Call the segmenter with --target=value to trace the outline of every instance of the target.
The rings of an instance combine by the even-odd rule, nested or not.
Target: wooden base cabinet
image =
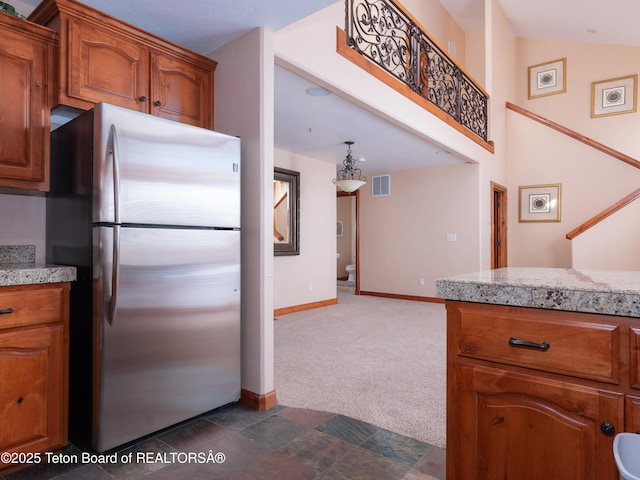
[[[601,432],[601,419],[611,420],[613,425],[623,425],[624,396],[561,382],[483,366],[460,365],[459,378],[464,386],[459,392],[459,406],[454,413],[459,433],[458,450],[464,459],[451,474],[447,478],[472,479],[616,479],[615,467],[612,463],[611,438]],[[454,442],[448,442],[447,448],[457,449]]]
[[[53,69],[56,60],[57,34],[53,31],[0,12],[0,67],[2,91],[0,98],[0,187],[4,187],[40,191],[49,191],[49,142],[51,89],[49,83],[53,76]]]
[[[59,89],[56,103],[87,110],[101,101],[200,127],[213,129],[213,98],[215,61],[197,54],[73,0],[44,0],[28,19],[59,31],[60,37]]]
[[[619,479],[612,449],[615,433],[640,430],[640,391],[634,391],[630,384],[629,358],[636,353],[630,345],[630,323],[637,323],[638,319],[526,308],[447,301],[448,340],[447,395],[447,479],[505,479],[524,480],[575,479],[612,480]]]
[[[0,452],[8,452],[11,461],[0,460],[0,471],[36,463],[36,457],[44,452],[60,449],[67,444],[68,416],[68,307],[69,283],[11,287],[0,287]],[[41,455],[42,463],[46,460]]]

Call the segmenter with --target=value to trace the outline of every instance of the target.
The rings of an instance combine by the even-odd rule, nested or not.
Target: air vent
[[[390,195],[390,175],[385,175],[381,176],[372,176],[372,196],[386,196]]]

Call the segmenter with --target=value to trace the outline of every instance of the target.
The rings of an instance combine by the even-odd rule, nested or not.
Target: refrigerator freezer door
[[[240,231],[117,227],[94,227],[94,250],[97,254],[95,272],[99,305],[94,316],[94,341],[102,347],[94,353],[98,376],[95,381],[93,448],[101,452],[239,399],[240,393]]]
[[[94,190],[93,223],[116,223],[240,228],[240,139],[216,132],[171,121],[107,104],[101,103],[94,108]]]

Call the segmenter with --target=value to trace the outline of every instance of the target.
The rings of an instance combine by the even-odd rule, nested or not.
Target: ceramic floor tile
[[[214,454],[220,452],[224,454],[225,458],[224,463],[199,465],[190,464],[186,465],[171,465],[153,473],[149,478],[171,478],[171,475],[178,475],[172,478],[210,478],[221,479],[246,467],[263,456],[268,455],[272,451],[265,446],[249,439],[239,433],[202,419],[189,425],[158,437],[162,441],[179,451],[184,452],[207,453],[211,450]],[[191,476],[196,474],[209,475],[204,477]]]
[[[273,450],[277,449],[283,445],[304,434],[309,429],[295,422],[291,421],[279,416],[272,416],[238,432],[246,437],[262,444]]]
[[[337,462],[320,477],[321,480],[397,480],[402,479],[409,471],[411,467],[403,463],[395,461],[372,452],[363,448],[357,447],[350,453]]]
[[[276,452],[273,452],[248,466],[248,467],[232,475],[228,480],[316,480],[316,472],[310,467],[298,462],[291,458]]]
[[[276,451],[312,468],[319,473],[324,472],[336,462],[348,454],[356,447],[352,444],[343,441],[337,438],[315,430],[311,430],[303,435],[284,445]]]
[[[97,465],[93,464],[88,464],[66,473],[55,477],[55,480],[108,480],[129,478],[134,479],[140,478],[140,476],[130,476],[126,477],[122,476],[112,476],[108,474],[101,468]]]
[[[359,445],[372,436],[378,429],[376,426],[348,417],[341,415],[337,415],[319,426],[317,430],[339,438],[355,445]]]
[[[228,480],[235,473],[241,470],[247,466],[238,467],[231,469],[223,464],[209,464],[187,463],[181,464],[175,463],[143,477],[139,477],[137,480],[143,479],[146,480],[176,480],[180,479],[191,480]]]
[[[423,473],[430,475],[434,478],[444,480],[446,477],[446,449],[434,446],[415,464],[414,469]]]
[[[238,431],[248,427],[275,414],[274,410],[260,411],[253,410],[243,405],[235,404],[216,410],[204,418],[206,418],[217,424],[233,430]]]
[[[83,465],[80,462],[66,461],[59,463],[46,462],[46,456],[41,463],[4,475],[6,480],[47,480],[52,478],[77,469]],[[71,444],[62,449],[56,457],[60,459],[71,458],[80,458],[81,450]],[[67,455],[70,457],[65,457]]]
[[[435,477],[419,471],[415,469],[411,469],[401,480],[441,480],[445,478],[444,476]]]
[[[99,465],[77,462],[57,463],[42,463],[0,477],[0,480],[172,480],[176,478],[194,480],[374,480],[445,480],[445,451],[361,421],[332,413],[280,406],[263,413],[236,404],[218,410],[162,432],[116,452],[121,456],[131,453],[136,462],[122,462]],[[224,453],[224,461],[191,462],[167,461],[179,457],[162,456],[164,452],[193,454]],[[81,451],[71,444],[62,451],[68,455],[81,456]]]
[[[103,470],[114,478],[129,478],[133,479],[138,478],[165,467],[169,464],[168,463],[157,459],[163,458],[167,452],[176,453],[175,449],[156,438],[150,438],[140,443],[117,452],[117,458],[121,460],[116,463],[107,463],[98,465]],[[123,459],[132,459],[123,463]]]
[[[384,429],[379,429],[368,439],[361,445],[361,447],[382,455],[388,458],[402,462],[412,466],[426,454],[432,447],[431,445]]]
[[[334,413],[318,411],[301,408],[285,408],[277,413],[277,415],[299,423],[310,428],[315,428],[337,415]]]

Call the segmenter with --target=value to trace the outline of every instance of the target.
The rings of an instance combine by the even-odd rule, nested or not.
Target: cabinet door
[[[459,367],[460,385],[457,416],[458,440],[450,446],[459,462],[457,472],[446,471],[450,478],[488,479],[493,478],[538,480],[589,479],[598,480],[617,479],[617,471],[612,453],[613,436],[607,436],[601,430],[601,423],[608,422],[621,431],[624,424],[624,400],[623,395],[530,375],[481,366],[465,365]]]
[[[139,111],[148,112],[149,51],[146,47],[115,32],[104,29],[94,24],[74,18],[68,18],[68,34],[66,46],[68,52],[67,76],[61,75],[61,102],[81,108],[89,108],[94,104],[104,101],[112,104]],[[65,100],[65,86],[67,99]]]
[[[208,69],[182,59],[159,53],[152,54],[151,93],[152,102],[151,113],[161,117],[213,130],[213,89],[214,73],[212,69]]]
[[[3,29],[0,33],[0,74],[2,89],[0,97],[0,115],[2,119],[0,131],[0,186],[33,188],[41,190],[48,190],[48,176],[46,171],[48,154],[49,134],[49,121],[47,95],[47,72],[49,47],[26,36]]]
[[[626,418],[625,431],[635,433],[640,433],[640,397],[636,396],[627,395],[625,398],[626,402]]]
[[[66,434],[66,424],[67,420],[63,394],[67,387],[63,356],[64,342],[63,325],[15,330],[0,333],[0,377],[2,381],[0,394],[0,451],[21,452],[38,452],[62,447],[67,443]],[[0,470],[7,465],[0,463]]]

